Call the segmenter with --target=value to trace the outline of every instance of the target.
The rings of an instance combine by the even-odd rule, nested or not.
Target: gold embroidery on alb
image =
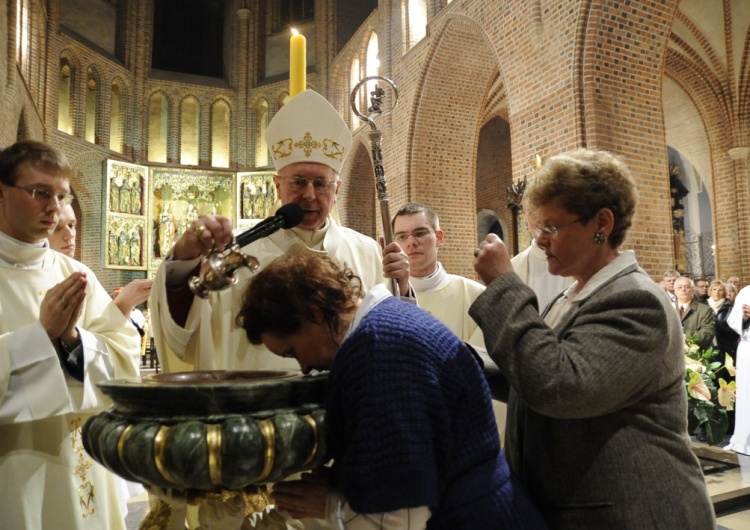
[[[78,461],[73,470],[73,475],[77,477],[80,481],[77,491],[82,512],[81,514],[84,519],[96,512],[94,485],[88,477],[88,469],[92,467],[93,463],[86,453],[81,441],[81,431],[82,417],[76,417],[70,421],[71,432],[70,437],[73,452],[78,455]]]

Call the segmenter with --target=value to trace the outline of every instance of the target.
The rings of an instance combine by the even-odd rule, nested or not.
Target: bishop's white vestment
[[[158,270],[149,304],[156,350],[165,372],[200,370],[299,370],[299,364],[293,359],[284,359],[273,354],[263,346],[250,344],[243,329],[235,324],[244,291],[253,273],[244,267],[236,270],[237,283],[227,289],[210,293],[208,300],[194,297],[184,328],[175,322],[168,307],[167,287],[170,283],[171,263],[182,263],[165,261]],[[330,219],[319,249],[315,250],[299,237],[305,233],[299,230],[282,230],[243,247],[242,251],[259,260],[259,271],[277,258],[289,253],[307,251],[329,256],[352,269],[361,279],[365,290],[384,281],[382,270],[382,254],[379,246],[374,240],[355,231],[337,224]],[[197,258],[190,266],[195,267],[200,262]]]

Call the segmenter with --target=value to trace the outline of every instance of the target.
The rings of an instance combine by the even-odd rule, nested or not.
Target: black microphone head
[[[288,204],[281,206],[277,211],[275,215],[280,216],[285,220],[282,228],[287,229],[292,228],[301,223],[304,217],[304,210],[298,203],[289,203]]]

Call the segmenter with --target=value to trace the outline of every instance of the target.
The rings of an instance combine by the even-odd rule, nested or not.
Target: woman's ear
[[[597,225],[597,232],[602,233],[607,236],[611,233],[614,227],[614,215],[611,209],[607,208],[601,208],[595,216],[595,220]]]

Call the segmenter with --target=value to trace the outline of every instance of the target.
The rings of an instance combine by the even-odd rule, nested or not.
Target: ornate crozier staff
[[[376,182],[376,187],[380,208],[385,244],[393,242],[393,235],[385,175],[381,145],[382,134],[378,129],[373,119],[359,111],[357,105],[357,96],[361,86],[369,82],[380,80],[391,86],[393,93],[393,103],[388,112],[395,108],[398,101],[398,91],[396,85],[391,79],[380,76],[368,76],[358,82],[352,90],[350,96],[350,105],[355,115],[370,126],[369,136],[371,147],[371,154]],[[376,84],[374,89],[371,93],[370,101],[371,105],[368,109],[368,114],[383,114],[382,105],[386,95],[382,87]],[[397,280],[391,278],[390,289],[395,296],[400,296]]]

